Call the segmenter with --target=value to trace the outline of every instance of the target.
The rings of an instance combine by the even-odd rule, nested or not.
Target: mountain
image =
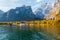
[[[44,18],[43,10],[42,9],[38,9],[36,12],[36,19],[41,20],[45,19]]]
[[[44,14],[44,13],[48,13],[51,8],[49,7],[48,6],[43,14],[43,9],[39,8],[36,10],[36,14],[33,13],[31,6],[23,6],[21,7],[17,7],[14,9],[10,9],[10,10],[6,12],[0,11],[0,22],[13,21],[26,21],[39,20],[43,20],[45,15]]]
[[[6,22],[7,20],[6,13],[0,10],[0,22]]]
[[[0,14],[3,14],[5,12],[1,10],[0,9]]]
[[[21,7],[17,7],[14,9],[12,9],[7,12],[5,13],[7,13],[8,21],[28,21],[35,20],[35,16],[32,11],[31,6],[23,6]]]
[[[1,9],[0,12],[0,19],[3,15],[4,13]]]
[[[42,5],[35,10],[36,18],[36,19],[41,20],[39,19],[44,19],[45,15],[47,15],[50,11],[52,9],[52,5],[51,4],[47,4],[47,3],[43,5]]]

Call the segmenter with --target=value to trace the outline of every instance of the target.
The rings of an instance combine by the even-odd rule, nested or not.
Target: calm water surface
[[[25,26],[17,27],[19,26],[0,26],[0,40],[55,40],[53,38],[49,37],[48,36],[44,34],[42,29],[39,29],[42,31],[40,31],[34,27],[34,29],[30,30],[29,31],[29,27]]]

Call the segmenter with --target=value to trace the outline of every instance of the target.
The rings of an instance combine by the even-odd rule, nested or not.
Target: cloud
[[[5,2],[7,0],[0,0],[0,2]]]
[[[0,0],[0,11],[1,9],[5,11],[8,10],[10,8],[12,8],[19,7],[23,5],[32,5],[32,3],[33,5],[32,0]],[[5,9],[6,7],[6,10]]]
[[[33,6],[33,9],[35,9],[35,8],[40,6],[40,4],[37,4],[41,2],[41,4],[43,0],[0,0],[0,9],[5,10],[5,11],[9,9],[22,6],[22,5],[26,5]],[[45,2],[47,0],[43,1]],[[51,1],[52,0],[50,0],[50,1]],[[6,10],[5,9],[6,7]]]
[[[23,4],[20,4],[20,0],[0,0],[0,10],[6,11],[12,8],[14,8],[18,6],[21,6]]]
[[[36,0],[36,2],[39,2],[43,0],[41,0]]]
[[[5,12],[9,10],[11,8],[7,7],[0,6],[0,10],[4,11]]]

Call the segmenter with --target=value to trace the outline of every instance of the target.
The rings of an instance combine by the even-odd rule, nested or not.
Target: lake
[[[0,40],[54,40],[54,37],[51,36],[53,35],[47,32],[48,33],[46,33],[43,28],[39,28],[39,30],[36,26],[32,26],[34,27],[30,29],[30,27],[28,26],[19,26],[11,25],[13,26],[5,25],[0,25]]]

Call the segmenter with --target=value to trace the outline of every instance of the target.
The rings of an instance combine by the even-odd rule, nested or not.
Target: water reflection
[[[0,26],[0,40],[54,40],[54,37],[53,39],[52,34],[48,33],[45,32],[47,31],[43,29],[43,25],[41,28],[41,25],[38,29],[36,26],[31,27],[29,26],[20,26],[22,27],[18,26]],[[46,36],[46,34],[47,34],[47,35]]]

